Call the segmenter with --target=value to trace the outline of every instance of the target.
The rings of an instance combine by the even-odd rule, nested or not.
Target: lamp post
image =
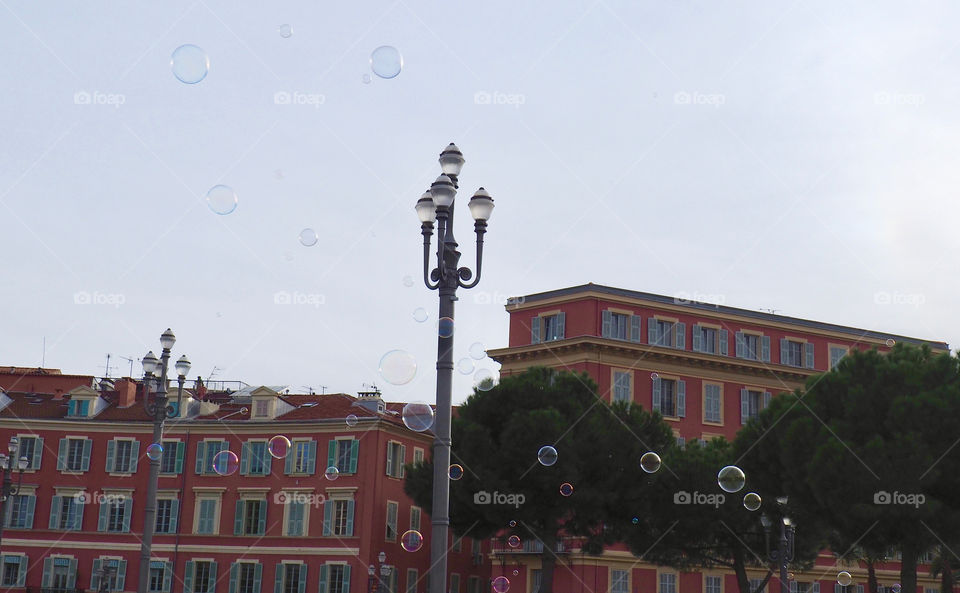
[[[434,463],[431,544],[430,593],[444,593],[446,586],[449,515],[449,473],[451,440],[450,434],[453,361],[453,331],[454,307],[457,288],[471,289],[478,284],[481,275],[483,238],[494,204],[489,194],[481,187],[468,202],[477,238],[476,277],[470,283],[473,273],[468,267],[458,267],[460,253],[453,232],[454,206],[458,177],[465,161],[460,150],[451,142],[439,156],[442,173],[417,202],[416,209],[420,221],[423,238],[423,281],[430,290],[439,290],[439,319],[449,319],[450,327],[445,328],[442,321],[438,338],[437,385],[433,454]],[[430,270],[431,239],[435,220],[438,228],[437,267]]]
[[[381,551],[378,556],[379,572],[378,567],[373,564],[368,565],[368,587],[369,593],[380,593],[383,586],[383,581],[389,578],[393,568],[392,566],[385,564],[386,558],[386,553]]]
[[[16,436],[12,436],[8,444],[8,452],[4,454],[0,453],[0,472],[2,472],[2,484],[0,484],[0,542],[2,542],[2,531],[5,520],[7,500],[17,494],[22,483],[23,473],[29,462],[26,457],[17,458],[19,447],[19,441]],[[18,475],[17,483],[13,484],[12,474],[16,471]]]
[[[142,360],[144,372],[144,404],[146,412],[153,420],[153,443],[162,444],[163,425],[166,418],[176,417],[181,409],[183,384],[190,367],[190,361],[184,355],[174,364],[178,375],[178,394],[176,407],[170,404],[167,397],[167,371],[171,350],[177,339],[169,327],[160,337],[162,351],[159,361],[151,350]],[[146,500],[144,510],[144,521],[138,581],[138,593],[148,593],[151,551],[156,519],[156,502],[161,456],[156,459],[149,458],[149,474]],[[153,398],[150,397],[150,383],[155,379],[158,386]]]
[[[764,529],[769,560],[779,569],[780,592],[789,592],[788,566],[794,556],[794,545],[795,527],[791,519],[785,516],[779,520],[780,533],[776,548],[771,548],[770,538],[772,522],[769,516],[764,513],[760,517]]]
[[[111,564],[104,563],[100,570],[100,581],[98,589],[98,593],[107,593],[114,587],[113,580],[117,568]]]

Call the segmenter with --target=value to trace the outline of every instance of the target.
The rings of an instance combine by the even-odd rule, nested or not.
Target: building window
[[[329,500],[325,502],[325,515],[324,535],[345,536],[353,536],[353,524],[354,504],[354,500]]]
[[[214,534],[218,531],[215,529],[216,525],[217,509],[219,500],[212,498],[203,498],[199,500],[197,514],[197,520],[195,526],[195,533],[200,534]]]
[[[421,517],[421,509],[415,506],[411,506],[410,513],[410,525],[409,529],[412,530],[420,531]]]
[[[661,320],[653,318],[648,321],[648,342],[653,345],[675,348],[680,349],[685,349],[685,323],[676,322],[671,320]]]
[[[71,399],[68,404],[68,416],[77,417],[86,417],[88,416],[90,401],[88,400],[81,400]]]
[[[770,337],[756,334],[741,332],[736,332],[735,336],[736,342],[736,357],[749,360],[754,360],[766,362],[770,362]]]
[[[565,313],[559,311],[559,313],[540,315],[531,319],[531,343],[534,344],[544,342],[564,339],[565,335]]]
[[[768,406],[771,398],[770,392],[766,392],[751,390],[744,387],[741,391],[741,423],[746,424],[749,420],[758,416],[760,411]]]
[[[49,557],[44,560],[41,584],[41,589],[70,590],[75,588],[77,571],[77,560],[73,558],[57,557]]]
[[[450,586],[449,593],[460,593],[460,575],[453,572],[450,576]]]
[[[614,385],[613,392],[613,402],[619,401],[628,402],[632,402],[632,390],[631,373],[628,371],[614,371],[613,376],[613,381]]]
[[[781,364],[790,366],[799,367],[803,367],[804,349],[804,342],[790,340],[782,337],[780,343],[781,351]]]
[[[677,575],[673,573],[661,573],[659,576],[659,584],[658,593],[677,593]]]
[[[184,593],[214,593],[215,589],[217,568],[217,563],[210,561],[187,561],[185,569],[184,588]]]
[[[107,443],[107,452],[106,471],[109,473],[136,473],[139,454],[139,441],[113,439]]]
[[[331,564],[321,567],[321,572],[328,572],[327,580],[328,584],[327,593],[349,593],[349,577],[350,573],[349,566],[341,564]],[[392,577],[396,574],[394,570],[390,576],[382,580],[383,586],[380,591],[393,591],[392,584]],[[323,575],[321,575],[321,592],[324,582]]]
[[[716,328],[695,324],[693,327],[692,337],[693,341],[693,351],[710,354],[725,354],[726,347],[723,352],[720,352],[720,347],[722,343],[726,338],[726,330],[723,330],[723,340],[721,340],[721,331]]]
[[[160,474],[178,475],[182,472],[184,453],[184,443],[176,441],[162,441],[163,451],[160,463]]]
[[[397,526],[398,504],[397,502],[387,501],[386,525],[385,540],[390,541],[395,541],[397,537]]]
[[[467,593],[479,593],[480,588],[480,584],[479,577],[475,576],[468,577],[467,589]]]
[[[540,591],[542,583],[542,569],[531,569],[531,593],[537,593]]]
[[[173,499],[157,499],[155,533],[176,533],[178,521],[179,504],[179,500]]]
[[[195,473],[199,475],[216,475],[213,467],[216,454],[228,449],[226,441],[220,440],[205,440],[197,443],[197,449],[195,469]]]
[[[260,400],[256,402],[255,409],[255,415],[258,417],[264,417],[269,416],[269,406],[270,402],[267,400]]]
[[[407,569],[406,576],[406,584],[405,593],[416,593],[416,589],[418,581],[418,569]]]
[[[52,500],[49,524],[49,529],[62,530],[80,530],[82,526],[82,519],[86,498],[81,494],[68,496],[64,495],[55,495]]]
[[[291,451],[286,457],[284,470],[286,474],[304,474],[311,475],[315,473],[317,443],[312,440],[302,440],[300,441],[293,441]]]
[[[91,575],[91,589],[98,592],[100,589],[102,575],[102,570],[105,566],[113,569],[109,575],[106,585],[106,591],[115,592],[123,591],[125,582],[126,563],[126,559],[108,558],[96,558],[93,563],[93,567]]]
[[[302,495],[292,495],[287,494],[284,502],[286,514],[286,529],[284,535],[291,536],[301,536],[306,535],[305,531],[306,515],[306,498],[301,498]]]
[[[819,583],[815,583],[791,581],[790,584],[790,593],[819,593]],[[884,588],[881,584],[878,588],[878,593],[883,593]]]
[[[267,448],[267,443],[263,441],[248,442],[242,444],[241,453],[241,462],[240,471],[241,475],[260,476],[269,475],[271,472],[271,457],[268,453]]]
[[[413,462],[415,465],[424,463],[424,450],[421,448],[416,448],[415,446],[413,454]]]
[[[840,361],[848,352],[848,348],[841,346],[830,346],[829,350],[830,362],[830,369],[834,368],[838,365]]]
[[[92,441],[87,438],[65,438],[60,439],[58,455],[58,470],[65,471],[85,472],[89,470],[90,456],[92,445]]]
[[[98,523],[98,531],[117,532],[129,532],[133,499],[120,495],[108,494],[103,497],[100,504]]]
[[[454,534],[450,534],[453,540],[453,544],[452,547],[453,551],[458,553],[462,551],[462,541],[464,536],[458,536]],[[418,532],[420,528],[416,528]],[[419,525],[419,518],[418,523]]]
[[[27,458],[29,463],[26,469],[36,470],[40,469],[40,463],[42,458],[43,446],[43,439],[39,437],[30,435],[32,436],[19,436],[19,456]]]
[[[36,499],[35,494],[17,494],[9,497],[6,504],[6,516],[4,519],[4,527],[18,529],[29,529],[33,527],[33,521]]]
[[[705,593],[722,593],[722,577],[718,576],[708,575],[705,578]]]
[[[306,581],[306,565],[299,563],[281,563],[277,565],[276,580],[277,587],[275,587],[277,593],[299,593],[305,585]]]
[[[405,460],[405,446],[396,442],[387,442],[386,475],[397,478],[403,478],[404,474],[403,467]]]
[[[611,570],[611,593],[630,593],[628,578],[629,571],[625,570]]]
[[[704,422],[718,423],[722,423],[722,387],[718,384],[704,383],[704,402],[703,406],[704,416]]]
[[[653,379],[653,409],[660,412],[662,416],[680,418],[685,416],[685,381],[657,377]]]
[[[355,439],[335,439],[328,442],[327,467],[336,467],[341,474],[353,474],[357,472],[357,466],[359,441]]]
[[[255,500],[249,499],[237,501],[236,506],[235,524],[234,535],[265,535],[266,513],[266,500]]]
[[[27,557],[22,555],[4,555],[2,558],[2,576],[0,576],[0,584],[7,587],[24,587],[27,568]]]
[[[601,337],[622,340],[629,340],[635,342],[640,342],[640,326],[641,316],[604,310],[602,313],[602,318]]]
[[[763,579],[749,579],[750,592],[762,593],[766,593],[767,588],[765,584],[761,590],[760,587],[762,582],[763,584]]]
[[[262,566],[259,562],[255,563],[251,562],[235,562],[231,567],[230,581],[231,581],[230,593],[260,593],[260,588],[262,573]],[[235,581],[236,587],[232,586]]]

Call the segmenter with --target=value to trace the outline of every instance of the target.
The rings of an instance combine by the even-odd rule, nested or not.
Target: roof
[[[868,337],[883,340],[889,339],[919,345],[926,344],[933,348],[949,350],[949,346],[946,342],[929,340],[845,326],[721,305],[711,304],[650,293],[629,290],[590,283],[576,286],[507,299],[507,307],[530,304],[539,301],[577,295],[582,293],[593,292],[613,296],[678,306],[698,311],[718,312],[772,323],[787,323],[803,327],[854,335],[858,337]]]

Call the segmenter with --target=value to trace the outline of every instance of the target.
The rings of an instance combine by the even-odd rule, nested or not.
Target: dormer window
[[[68,406],[68,416],[75,417],[88,417],[89,415],[90,400],[84,400],[70,399]]]
[[[255,412],[255,416],[263,417],[269,415],[269,406],[270,402],[265,400],[261,400],[256,402]]]
[[[106,402],[100,398],[98,392],[89,387],[81,386],[70,391],[69,396],[67,416],[71,418],[88,418],[94,416],[101,411]]]
[[[277,409],[278,392],[264,386],[261,386],[251,392],[252,400],[251,406],[252,410],[251,418],[260,419],[272,419],[276,417]]]

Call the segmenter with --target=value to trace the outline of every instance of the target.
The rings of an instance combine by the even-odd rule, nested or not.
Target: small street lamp
[[[386,553],[381,551],[378,556],[379,572],[377,567],[373,564],[368,565],[368,592],[373,593],[382,592],[384,585],[384,581],[388,581],[393,568],[392,566],[385,564],[386,558]]]
[[[0,542],[2,542],[2,532],[5,519],[6,507],[9,498],[17,494],[22,483],[23,473],[30,461],[25,457],[16,458],[19,448],[19,441],[16,436],[12,436],[8,444],[8,450],[6,454],[0,453],[0,472],[2,472],[2,485],[0,485]],[[12,475],[16,471],[17,475],[17,484],[13,484]]]
[[[114,588],[114,584],[113,580],[116,573],[116,567],[110,563],[105,562],[100,570],[100,581],[98,589],[98,593],[107,593]]]
[[[788,566],[794,557],[795,531],[795,525],[789,517],[784,516],[778,521],[780,529],[779,539],[776,548],[772,548],[770,540],[772,520],[765,512],[761,517],[761,522],[764,528],[767,550],[770,561],[778,568],[781,591],[789,591]]]

